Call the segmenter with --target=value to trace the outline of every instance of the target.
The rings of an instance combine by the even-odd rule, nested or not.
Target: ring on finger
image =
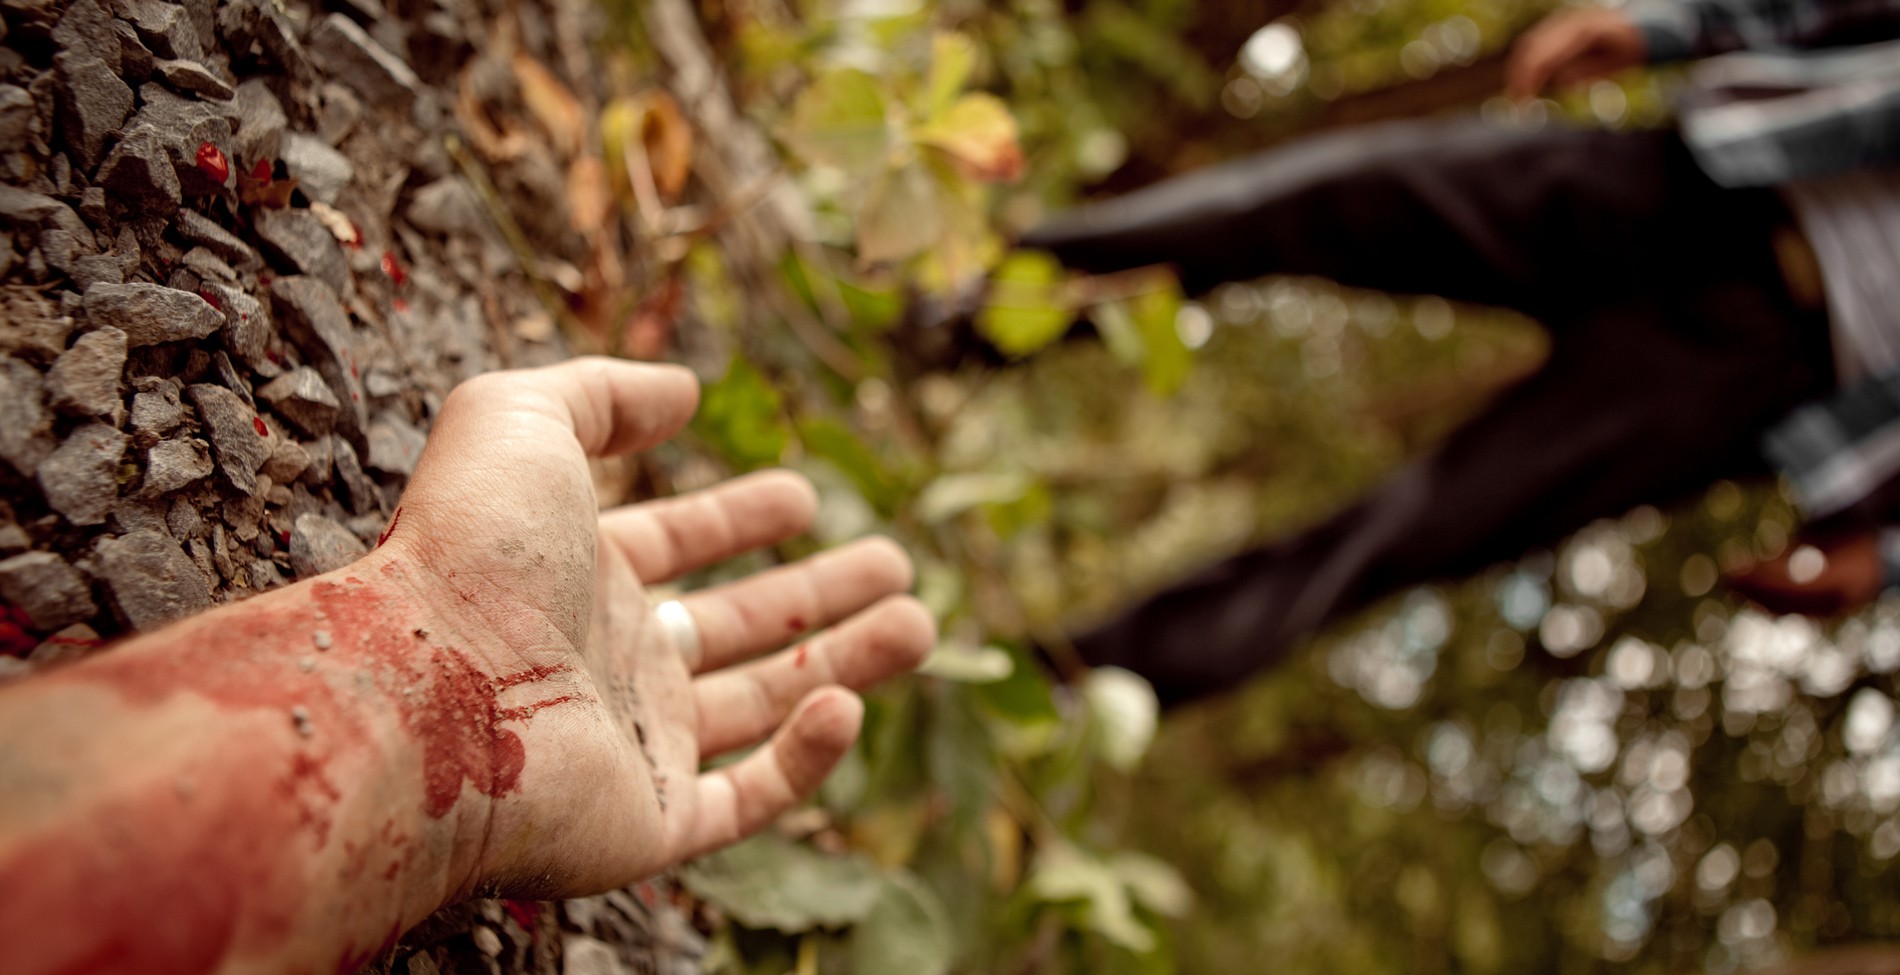
[[[654,614],[671,641],[692,669],[696,670],[702,657],[702,645],[698,627],[690,611],[679,600],[668,600],[657,605],[654,610]]]

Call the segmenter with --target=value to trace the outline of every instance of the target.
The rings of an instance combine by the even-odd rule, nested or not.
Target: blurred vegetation
[[[686,883],[723,920],[710,968],[730,972],[1435,972],[1733,971],[1825,942],[1900,935],[1900,903],[1882,871],[1900,849],[1900,764],[1889,675],[1900,665],[1900,603],[1836,624],[1762,617],[1717,586],[1717,568],[1787,546],[1793,515],[1771,487],[1722,484],[1670,511],[1644,508],[1469,581],[1413,590],[1336,629],[1279,673],[1157,725],[1152,692],[1119,671],[1054,678],[1023,651],[1202,561],[1322,517],[1539,363],[1544,341],[1534,326],[1499,312],[1287,278],[1237,284],[1190,303],[1163,274],[1077,281],[1006,241],[1056,207],[1320,128],[1394,113],[1479,109],[1503,124],[1653,125],[1664,117],[1658,79],[1642,74],[1520,110],[1484,97],[1486,65],[1547,8],[1536,0],[1368,0],[1195,4],[1177,0],[721,0],[698,5],[699,25],[741,117],[769,138],[773,173],[735,190],[708,143],[711,122],[641,86],[692,71],[666,59],[652,9],[626,4],[611,35],[628,91],[601,116],[613,206],[638,210],[656,238],[637,275],[648,291],[604,347],[640,347],[666,328],[709,384],[690,438],[659,453],[650,477],[679,489],[781,463],[808,472],[824,493],[817,544],[882,530],[910,547],[944,638],[923,679],[873,694],[864,738],[816,804],[769,836],[689,867]],[[939,367],[905,312],[985,273],[999,282],[975,325],[1011,364]],[[717,223],[770,201],[797,231],[751,259]],[[712,212],[699,230],[667,232],[674,206]],[[1101,341],[1058,342],[1078,312],[1098,326]]]

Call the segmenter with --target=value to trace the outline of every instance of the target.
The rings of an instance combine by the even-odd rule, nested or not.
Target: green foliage
[[[1402,0],[1268,11],[1300,29],[1304,58],[1286,79],[1253,78],[1234,58],[1248,31],[1210,31],[1242,5],[1142,2],[846,4],[812,0],[767,15],[744,5],[706,5],[709,26],[746,113],[779,139],[782,165],[817,234],[759,270],[730,267],[709,238],[687,251],[689,350],[709,381],[695,425],[696,462],[735,472],[784,462],[821,486],[820,539],[884,531],[909,548],[944,637],[919,678],[869,695],[864,735],[812,808],[765,837],[689,868],[688,885],[727,918],[710,970],[753,973],[1198,972],[1439,972],[1732,971],[1831,938],[1900,935],[1900,908],[1881,872],[1900,851],[1900,794],[1868,790],[1900,765],[1891,737],[1857,752],[1846,747],[1846,714],[1862,689],[1890,695],[1900,654],[1900,604],[1821,630],[1751,614],[1713,588],[1717,567],[1789,543],[1786,503],[1729,485],[1675,511],[1642,510],[1467,582],[1407,593],[1328,634],[1286,668],[1218,702],[1158,721],[1151,692],[1133,676],[1105,670],[1063,682],[1024,647],[1037,642],[1064,668],[1059,634],[1209,559],[1313,521],[1421,449],[1539,361],[1542,337],[1508,315],[1291,279],[1239,284],[1192,302],[1164,275],[1080,280],[1004,241],[1124,163],[1144,176],[1202,162],[1296,129],[1337,101],[1497,51],[1544,3]],[[982,277],[990,284],[975,327],[1016,363],[1004,370],[920,371],[904,365],[909,295],[952,296]],[[1653,87],[1639,77],[1516,116],[1523,125],[1562,111],[1625,124],[1654,118]],[[1841,665],[1823,672],[1759,659],[1775,646]],[[1585,716],[1609,760],[1576,761]],[[1058,342],[1082,314],[1102,341]],[[1741,707],[1766,686],[1773,707]]]
[[[992,277],[992,292],[975,320],[980,333],[1008,355],[1023,356],[1040,350],[1059,338],[1067,329],[1075,314],[1061,293],[1062,270],[1057,261],[1048,254],[1030,251],[1014,252],[1000,264]]]
[[[830,856],[768,833],[723,851],[700,858],[682,871],[682,879],[693,892],[713,903],[743,924],[797,934],[820,928],[841,928],[863,921],[873,913],[885,886],[878,868],[866,858]]]

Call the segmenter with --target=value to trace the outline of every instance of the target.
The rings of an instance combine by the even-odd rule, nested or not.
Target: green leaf
[[[905,496],[903,485],[859,435],[832,417],[800,417],[796,425],[798,435],[808,453],[829,462],[848,478],[861,495],[881,513],[888,516]]]
[[[878,174],[860,210],[856,241],[859,260],[867,264],[904,260],[934,244],[942,231],[943,221],[939,197],[930,174],[921,164],[913,162]]]
[[[1184,302],[1177,282],[1168,276],[1153,287],[1129,298],[1096,306],[1091,315],[1111,352],[1120,360],[1140,367],[1146,387],[1158,395],[1167,395],[1179,389],[1191,370],[1194,356],[1179,336],[1176,323]]]
[[[1009,653],[1012,659],[1012,672],[1002,680],[972,689],[986,709],[1010,725],[1025,728],[1042,728],[1061,723],[1062,717],[1055,704],[1049,683],[1042,670],[1025,652],[1005,647],[994,647]]]
[[[1039,856],[1030,881],[1030,889],[1039,899],[1056,903],[1082,901],[1085,924],[1113,943],[1134,952],[1147,952],[1155,946],[1155,934],[1136,917],[1128,888],[1110,865],[1068,844],[1061,843],[1045,848]]]
[[[1082,689],[1097,728],[1102,758],[1112,767],[1123,772],[1131,771],[1145,754],[1158,726],[1159,709],[1158,700],[1151,685],[1137,674],[1115,667],[1099,667],[1090,671]]]
[[[982,504],[1005,503],[1021,499],[1033,484],[1028,476],[1020,473],[964,473],[943,475],[923,489],[915,504],[916,516],[928,524],[940,523]]]
[[[976,647],[951,643],[946,643],[937,647],[918,668],[918,673],[963,683],[993,683],[1007,679],[1015,669],[1013,660],[1007,652],[995,646]]]
[[[724,378],[703,389],[700,408],[692,423],[692,430],[735,466],[749,469],[777,464],[790,441],[788,425],[783,418],[781,396],[742,356],[735,355]]]
[[[937,118],[949,108],[968,82],[978,56],[977,45],[968,35],[952,32],[941,32],[933,36],[931,62],[918,115],[928,120]]]
[[[853,929],[849,945],[853,971],[861,975],[944,975],[954,959],[949,928],[943,906],[933,891],[908,871],[898,870],[887,875],[881,891],[864,920]]]
[[[861,70],[846,68],[820,75],[799,95],[782,136],[791,148],[808,163],[836,166],[854,174],[863,174],[881,165],[891,145],[886,103],[877,79]]]
[[[978,330],[1000,350],[1009,355],[1022,356],[1038,351],[1060,337],[1073,319],[1072,311],[1060,301],[1061,266],[1051,255],[1035,251],[1017,251],[1006,257],[994,273],[992,294],[975,319]]]
[[[1129,850],[1115,853],[1110,857],[1111,868],[1139,904],[1160,915],[1171,917],[1184,917],[1193,905],[1194,896],[1191,888],[1174,867],[1158,858]]]
[[[1145,292],[1130,301],[1132,315],[1143,342],[1145,353],[1142,363],[1143,377],[1149,389],[1157,394],[1166,395],[1176,391],[1186,379],[1192,364],[1192,354],[1180,338],[1176,323],[1184,301],[1177,284],[1171,281],[1167,288]]]
[[[864,920],[872,911],[885,885],[878,869],[867,856],[830,856],[768,832],[722,851],[701,858],[684,868],[681,876],[688,889],[748,927],[776,929],[788,933],[800,933],[818,928],[838,929]]]

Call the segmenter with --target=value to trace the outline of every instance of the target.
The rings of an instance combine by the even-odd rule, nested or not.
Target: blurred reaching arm
[[[1507,67],[1507,91],[1513,98],[1528,99],[1551,87],[1568,88],[1644,64],[1703,58],[1743,50],[1770,52],[1865,44],[1900,38],[1900,0],[1640,0],[1626,9],[1580,8],[1557,11],[1526,32],[1514,46]]]

